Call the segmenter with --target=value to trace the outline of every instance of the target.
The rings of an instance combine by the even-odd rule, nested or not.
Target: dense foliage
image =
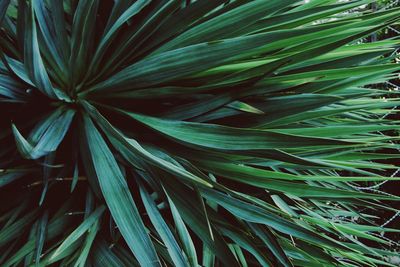
[[[395,77],[400,65],[394,62],[400,41],[395,38],[368,43],[358,41],[388,26],[398,23],[400,16],[399,7],[380,11],[344,12],[375,2],[366,0],[343,2],[336,0],[312,0],[307,2],[291,0],[201,0],[193,1],[171,0],[0,0],[0,202],[0,266],[270,266],[365,266],[390,265],[387,260],[394,255],[392,242],[380,233],[400,231],[379,226],[374,215],[376,210],[397,211],[387,203],[399,197],[360,190],[361,186],[398,179],[385,174],[397,167],[381,160],[399,157],[396,133],[400,126],[386,114],[399,104],[396,93],[370,86]]]

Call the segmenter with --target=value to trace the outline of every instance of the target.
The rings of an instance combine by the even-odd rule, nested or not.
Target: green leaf
[[[89,92],[104,91],[108,90],[117,91],[155,85],[185,76],[191,75],[226,63],[263,52],[272,51],[283,47],[297,38],[304,39],[303,34],[316,35],[317,30],[304,29],[296,30],[280,31],[269,33],[238,37],[217,41],[201,43],[173,50],[150,56],[136,63],[125,68],[121,71],[102,82],[95,85],[79,95],[85,95]],[[333,29],[329,29],[325,26],[321,28],[327,31],[336,32],[342,28],[339,27]],[[321,30],[320,35],[325,31]],[[267,46],[265,42],[269,42]]]
[[[199,162],[199,166],[209,171],[222,176],[226,177],[230,179],[234,179],[239,181],[242,180],[250,184],[262,184],[274,179],[278,180],[295,181],[357,181],[385,181],[389,179],[387,177],[373,176],[369,177],[355,176],[351,177],[347,176],[338,176],[330,175],[332,176],[320,175],[295,175],[287,173],[276,171],[265,170],[260,168],[256,168],[242,164],[223,163],[207,161],[202,161],[204,162]],[[394,181],[398,180],[398,178],[390,178]]]
[[[8,226],[4,227],[0,230],[0,246],[2,246],[13,240],[14,240],[23,234],[24,233],[20,230],[27,226],[31,224],[35,218],[37,214],[37,209],[31,211],[21,218],[19,219],[15,222]]]
[[[93,224],[97,222],[103,213],[105,209],[105,207],[104,206],[100,206],[88,217],[70,234],[68,236],[56,250],[52,253],[50,259],[49,257],[49,262],[54,262],[58,260],[59,260],[60,255],[65,251],[73,244],[77,241],[90,229]]]
[[[129,20],[133,17],[139,14],[145,7],[149,5],[150,1],[148,0],[139,0],[130,5],[113,23],[105,33],[102,37],[100,42],[97,48],[93,59],[91,63],[94,68],[99,68],[99,62],[103,57],[107,49],[111,44],[121,27]]]
[[[89,1],[77,1],[77,6],[75,10],[71,27],[70,46],[69,69],[69,87],[75,89],[80,83],[87,71],[91,57],[94,52],[94,43],[95,39],[94,37],[96,30],[96,23],[99,1],[97,0],[93,0]]]
[[[249,225],[252,230],[266,245],[269,249],[280,262],[282,264],[287,267],[288,266],[293,266],[291,262],[280,245],[279,244],[276,239],[277,239],[268,229],[264,229],[260,226],[256,224],[250,223],[249,224]]]
[[[87,235],[83,246],[79,256],[74,265],[74,267],[84,267],[87,261],[88,256],[91,249],[92,249],[92,245],[99,230],[99,223],[97,222],[95,222],[90,228]]]
[[[61,91],[53,87],[43,62],[40,52],[38,41],[36,25],[35,18],[34,5],[32,4],[27,8],[26,15],[26,20],[24,30],[24,58],[25,68],[30,78],[40,91],[46,95],[51,98],[63,100],[69,100],[69,98]],[[33,2],[38,1],[34,0]]]
[[[124,266],[122,261],[117,257],[107,245],[105,241],[101,239],[100,241],[95,240],[94,245],[94,249],[92,255],[93,260],[93,264],[95,264],[95,266],[104,267],[117,267]]]
[[[188,260],[180,247],[170,229],[164,220],[152,198],[150,196],[142,184],[139,183],[140,194],[142,198],[145,207],[148,215],[157,232],[158,232],[160,236],[167,248],[170,255],[175,266],[189,266]]]
[[[63,58],[63,53],[61,50],[62,46],[57,46],[61,43],[57,39],[57,37],[60,37],[60,33],[57,34],[54,25],[54,19],[52,18],[52,14],[47,9],[45,2],[36,0],[32,1],[32,5],[34,9],[35,15],[43,37],[46,49],[48,49],[48,55],[47,59],[54,69],[54,74],[58,76],[62,81],[66,80],[65,70],[67,69],[65,58]],[[53,6],[54,4],[53,11],[56,11],[60,9],[60,1],[56,0],[50,5]]]
[[[235,109],[246,112],[250,113],[259,114],[263,114],[265,113],[261,110],[246,103],[239,101],[235,101],[227,105],[227,107]]]
[[[75,111],[70,109],[59,108],[52,113],[39,123],[35,129],[33,129],[28,140],[24,138],[14,124],[12,124],[12,128],[17,146],[18,149],[22,156],[29,159],[37,159],[51,152],[55,151],[64,138],[74,117]]]
[[[0,188],[17,180],[24,176],[25,174],[29,173],[29,170],[26,171],[21,169],[22,170],[18,170],[0,170]]]
[[[194,182],[202,186],[213,187],[210,183],[199,177],[189,172],[181,167],[154,155],[149,152],[144,148],[134,139],[125,137],[125,136],[108,122],[94,107],[87,103],[85,103],[85,107],[91,115],[95,118],[104,131],[106,132],[114,146],[116,148],[121,151],[122,155],[130,162],[135,166],[135,159],[138,155],[144,160],[164,170],[189,181]]]
[[[241,235],[227,229],[222,229],[223,234],[227,236],[235,242],[233,243],[238,244],[238,245],[252,254],[262,266],[272,266],[272,264],[259,248],[248,238],[244,235]]]
[[[190,266],[196,266],[198,263],[196,251],[193,241],[191,238],[186,226],[184,223],[180,214],[176,207],[169,197],[168,196],[168,201],[175,224],[176,228],[176,229],[182,243],[183,249],[184,250],[190,264]]]
[[[213,1],[203,0],[199,0],[194,2],[182,9],[177,11],[174,15],[169,17],[156,31],[150,38],[149,42],[145,46],[141,47],[146,51],[152,48],[166,40],[182,32],[186,29],[188,25],[193,25],[203,17],[225,2],[225,0],[217,0]]]
[[[207,41],[224,39],[238,31],[250,25],[256,21],[261,17],[268,17],[281,9],[290,5],[296,1],[288,0],[272,0],[267,2],[266,1],[255,1],[251,1],[231,10],[225,12],[220,15],[208,20],[203,23],[197,25],[166,44],[161,50],[162,51],[170,50],[179,47],[187,46],[191,44]]]
[[[131,194],[126,181],[120,170],[114,157],[104,140],[89,117],[85,116],[84,119],[85,135],[91,154],[91,164],[93,164],[103,195],[113,218],[126,242],[140,263],[146,266],[159,266],[161,265],[152,243],[147,233]]]
[[[178,183],[170,177],[168,181],[164,181],[163,185],[167,195],[175,205],[181,216],[184,221],[188,226],[203,242],[204,246],[208,247],[208,260],[212,259],[214,255],[225,264],[229,266],[239,266],[237,261],[219,232],[216,228],[212,229],[214,239],[211,239],[208,225],[205,221],[204,214],[202,211],[198,198],[190,198],[186,197],[195,193],[188,189],[180,183]]]
[[[317,234],[310,230],[283,218],[269,212],[257,206],[249,204],[222,193],[209,190],[203,190],[204,196],[208,199],[217,203],[228,210],[233,214],[246,221],[266,225],[276,230],[299,238],[304,239],[316,244],[323,244],[329,247],[343,249],[347,250],[347,248],[339,243],[321,235]]]
[[[211,267],[215,265],[215,256],[211,251],[206,245],[203,245],[203,252],[202,261],[202,265],[206,267]]]
[[[4,17],[7,11],[7,9],[10,3],[10,0],[5,0],[0,3],[0,25],[2,24]]]
[[[125,114],[158,131],[168,136],[188,144],[192,144],[197,146],[217,149],[222,150],[257,150],[281,148],[296,147],[303,147],[331,145],[346,145],[346,142],[338,140],[318,138],[312,138],[293,135],[278,134],[267,130],[253,129],[246,129],[223,126],[214,124],[198,123],[158,119],[154,117],[146,116],[133,113],[123,112]]]
[[[400,128],[400,125],[391,125],[378,124],[374,125],[329,125],[322,128],[318,128],[314,127],[310,128],[282,129],[274,129],[273,131],[290,134],[301,134],[307,136],[330,137],[347,136],[351,136],[355,134],[364,134],[372,132],[395,130]]]
[[[62,0],[54,0],[49,3],[49,7],[54,26],[54,31],[53,33],[55,37],[53,37],[56,48],[59,52],[60,56],[65,63],[69,57],[69,43],[67,29],[67,25],[64,14],[64,5],[63,7],[64,1]]]
[[[45,211],[45,212],[41,217],[38,223],[37,228],[37,234],[36,243],[35,248],[36,246],[35,257],[35,262],[36,266],[39,266],[40,260],[46,237],[47,232],[48,216],[48,211]]]

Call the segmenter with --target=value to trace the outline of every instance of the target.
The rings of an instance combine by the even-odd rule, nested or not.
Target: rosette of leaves
[[[0,266],[339,266],[373,266],[386,264],[384,258],[395,254],[386,249],[392,244],[379,233],[398,230],[380,227],[375,223],[374,210],[394,211],[385,200],[398,201],[398,197],[360,190],[359,187],[397,178],[384,175],[396,166],[383,163],[381,159],[398,157],[396,139],[389,134],[400,125],[383,116],[400,103],[396,96],[387,97],[387,91],[372,89],[366,85],[391,79],[400,68],[390,55],[400,44],[396,38],[372,43],[358,43],[360,39],[398,21],[400,14],[399,9],[359,13],[344,12],[373,1],[312,0],[308,2],[285,0],[199,0],[195,1],[161,0],[50,0],[1,0],[0,5],[1,30],[0,97]]]

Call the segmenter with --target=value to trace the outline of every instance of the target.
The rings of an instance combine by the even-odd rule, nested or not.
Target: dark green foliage
[[[400,124],[384,115],[400,104],[396,91],[373,89],[368,84],[378,84],[395,77],[400,68],[393,52],[400,44],[397,38],[361,44],[362,39],[400,20],[399,8],[376,12],[345,12],[375,1],[313,0],[309,2],[286,0],[185,1],[179,0],[53,0],[1,0],[0,5],[0,130],[0,266],[356,266],[390,265],[385,260],[396,254],[387,249],[393,244],[378,234],[399,230],[381,227],[375,222],[374,210],[394,210],[387,201],[398,201],[399,197],[360,190],[359,186],[397,179],[383,174],[398,167],[381,160],[399,157],[396,133]]]

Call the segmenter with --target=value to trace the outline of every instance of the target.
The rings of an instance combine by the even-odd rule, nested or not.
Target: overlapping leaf
[[[380,191],[379,186],[397,184],[399,151],[398,136],[399,124],[393,119],[400,104],[395,79],[400,68],[396,61],[399,38],[370,42],[370,35],[389,26],[398,31],[399,7],[370,11],[377,1],[367,0],[344,1],[334,0],[286,1],[244,0],[100,1],[96,0],[10,1],[0,1],[0,110],[0,217],[0,266],[8,266],[260,266],[392,266],[386,261],[396,253],[391,251],[396,243],[387,238],[399,232],[391,227],[378,227],[383,211],[398,212],[391,203],[400,197]]]

